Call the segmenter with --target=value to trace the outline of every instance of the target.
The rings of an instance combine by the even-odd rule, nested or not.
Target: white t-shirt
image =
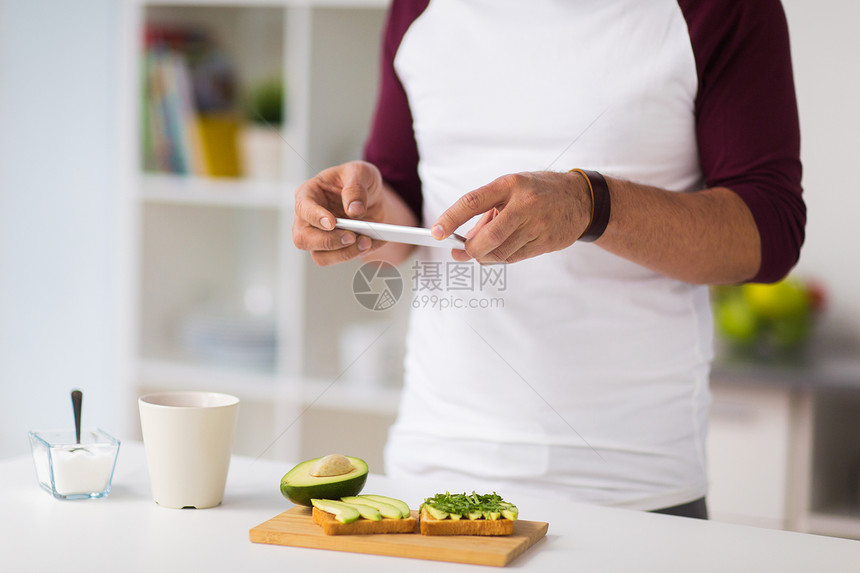
[[[589,244],[577,243],[567,249],[499,268],[455,263],[447,250],[421,248],[412,275],[413,292],[402,403],[386,449],[386,472],[393,476],[420,476],[438,481],[439,489],[518,492],[641,509],[666,507],[694,500],[707,492],[705,445],[713,330],[707,288],[675,281]],[[466,192],[507,173],[583,168],[679,192],[699,190],[706,184],[698,149],[696,103],[700,80],[687,21],[677,2],[667,0],[583,1],[434,0],[407,16],[393,11],[385,47],[410,114],[424,222],[429,224]],[[377,127],[367,153],[396,184],[400,169],[379,152],[380,139],[396,150],[406,144]],[[386,112],[386,96],[383,92],[377,114]]]

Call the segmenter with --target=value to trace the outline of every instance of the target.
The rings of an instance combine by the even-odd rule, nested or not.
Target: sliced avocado
[[[470,512],[466,514],[466,517],[470,520],[474,520],[481,519],[484,515],[480,512]]]
[[[452,520],[460,520],[462,517],[463,516],[457,513],[449,513],[448,518]]]
[[[438,509],[429,504],[425,504],[424,507],[433,518],[439,520],[443,520],[449,517],[449,513]]]
[[[497,520],[501,517],[501,513],[500,512],[492,511],[486,511],[488,512],[483,512],[485,519],[490,520]]]
[[[516,520],[518,517],[518,511],[516,507],[509,509],[502,509],[501,514],[503,518],[511,520]]]
[[[317,458],[300,463],[293,468],[283,476],[280,486],[281,493],[292,502],[299,505],[312,506],[311,499],[331,499],[338,500],[342,497],[359,494],[366,481],[368,472],[367,463],[361,459],[353,457],[347,457],[352,466],[352,470],[339,475],[318,477],[310,474],[311,470],[321,458]]]
[[[334,514],[336,520],[345,524],[358,520],[360,516],[360,512],[355,508],[344,503],[333,500],[323,499],[310,499],[312,505],[323,511]]]
[[[397,499],[379,495],[363,494],[358,498],[369,499],[392,505],[400,509],[403,518],[409,518],[411,515],[411,511],[409,508],[407,503]]]
[[[352,503],[342,502],[358,510],[362,518],[375,521],[380,521],[383,517],[378,509],[368,505],[359,503]]]
[[[382,517],[393,519],[401,519],[402,515],[400,509],[392,505],[370,499],[351,496],[341,497],[342,502],[353,504],[354,503],[368,505],[378,510]]]

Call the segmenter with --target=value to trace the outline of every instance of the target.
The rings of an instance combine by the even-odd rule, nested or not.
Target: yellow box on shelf
[[[235,116],[224,114],[199,114],[198,121],[203,151],[203,156],[206,174],[210,176],[221,177],[239,177],[241,173],[238,146],[239,121]]]

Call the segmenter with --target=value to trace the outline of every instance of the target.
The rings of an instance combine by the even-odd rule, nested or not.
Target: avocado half
[[[292,502],[299,505],[312,506],[311,499],[329,499],[338,500],[342,497],[358,495],[366,483],[368,472],[368,465],[363,459],[346,456],[354,468],[350,471],[341,475],[318,477],[310,475],[311,469],[320,458],[305,461],[297,465],[283,476],[280,486],[281,493]]]

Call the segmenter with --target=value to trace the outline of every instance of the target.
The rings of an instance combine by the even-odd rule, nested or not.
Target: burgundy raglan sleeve
[[[698,93],[696,103],[696,117],[700,159],[707,186],[729,188],[741,197],[752,213],[761,238],[761,267],[751,282],[774,282],[785,276],[797,262],[805,234],[806,208],[802,197],[799,126],[786,19],[779,0],[680,0],[679,4],[687,21],[698,74]]]
[[[423,203],[421,183],[418,173],[418,151],[413,129],[412,116],[406,93],[394,67],[394,59],[406,30],[427,6],[430,0],[420,1],[411,0],[401,1],[394,0],[387,16],[383,37],[379,91],[370,133],[364,148],[364,158],[378,167],[385,181],[401,196],[420,222],[422,218],[422,207]]]

